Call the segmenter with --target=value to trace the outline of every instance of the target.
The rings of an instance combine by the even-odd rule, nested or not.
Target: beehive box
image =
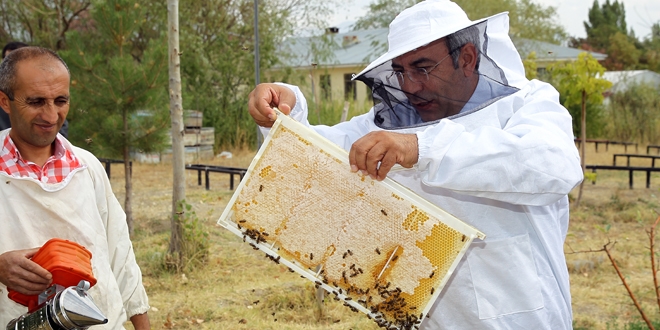
[[[214,127],[202,127],[200,130],[200,139],[199,144],[202,145],[208,145],[213,146],[215,142],[215,136]]]
[[[184,136],[184,146],[196,146],[200,145],[207,146],[213,146],[215,141],[214,128],[212,127],[203,127],[199,128],[186,128]]]
[[[350,171],[347,152],[285,115],[280,115],[219,220],[219,224],[239,236],[254,248],[264,251],[272,261],[284,264],[332,294],[334,299],[341,300],[352,310],[363,312],[380,325],[392,329],[413,329],[419,326],[467,248],[474,238],[484,238],[483,234],[388,178],[380,182]]]
[[[201,127],[203,122],[203,114],[201,111],[193,110],[184,110],[184,126],[187,127]]]

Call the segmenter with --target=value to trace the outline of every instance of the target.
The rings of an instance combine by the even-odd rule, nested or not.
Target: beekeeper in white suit
[[[387,175],[447,211],[485,233],[487,238],[472,244],[422,325],[426,329],[572,329],[572,317],[569,278],[563,252],[563,245],[568,226],[569,212],[567,194],[583,179],[572,131],[572,119],[566,109],[560,105],[558,92],[549,84],[525,78],[523,64],[508,35],[508,14],[504,13],[471,22],[462,9],[449,0],[427,0],[400,13],[391,24],[388,38],[389,50],[354,78],[367,84],[372,90],[376,105],[366,114],[333,126],[312,126],[316,131],[350,152],[351,169],[381,180]],[[275,119],[274,106],[308,126],[306,100],[297,87],[283,84],[260,84],[250,95],[249,112],[261,127],[270,127]],[[387,174],[395,163],[411,169]]]

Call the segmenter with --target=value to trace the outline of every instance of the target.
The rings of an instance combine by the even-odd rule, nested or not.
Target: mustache
[[[60,124],[60,120],[59,119],[56,121],[52,123],[44,120],[40,120],[38,119],[32,121],[32,124],[46,126],[56,125],[55,126]]]

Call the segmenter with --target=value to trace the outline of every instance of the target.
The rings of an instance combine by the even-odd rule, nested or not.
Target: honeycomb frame
[[[417,329],[444,287],[472,240],[476,238],[484,239],[485,235],[390,179],[379,181],[350,171],[347,152],[307,127],[278,112],[278,117],[217,223],[237,235],[253,248],[264,252],[274,262],[283,264],[333,295],[332,299],[341,300],[353,311],[364,313],[379,325],[388,329]]]

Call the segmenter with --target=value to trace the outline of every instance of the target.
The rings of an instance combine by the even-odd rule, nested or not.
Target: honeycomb
[[[483,234],[463,223],[388,179],[380,182],[350,171],[346,152],[290,118],[281,114],[220,219],[219,223],[242,237],[256,249],[264,250],[274,262],[282,262],[330,292],[335,300],[342,300],[351,310],[364,312],[374,321],[385,328],[416,329],[435,300],[466,248],[475,237],[483,238]]]

